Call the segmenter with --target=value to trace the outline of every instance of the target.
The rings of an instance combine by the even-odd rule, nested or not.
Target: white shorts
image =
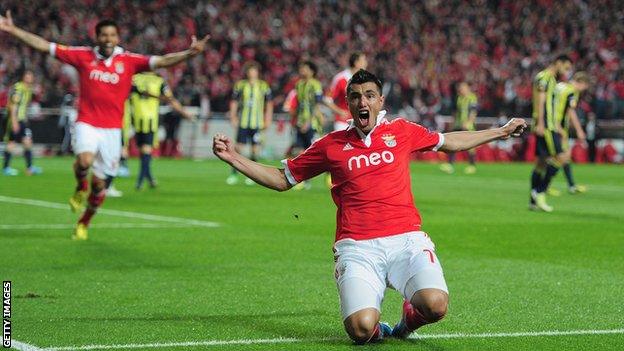
[[[76,155],[87,152],[94,154],[94,161],[92,167],[94,175],[101,179],[104,179],[108,176],[116,176],[119,164],[121,153],[121,130],[112,128],[99,128],[83,122],[76,122],[72,142],[73,151]]]
[[[428,288],[438,289],[448,293],[448,289],[443,274],[443,270],[434,250],[435,246],[426,233],[420,231],[368,240],[357,241],[352,239],[344,239],[335,243],[334,247],[336,264],[335,269],[335,276],[340,298],[341,312],[343,320],[355,312],[367,308],[374,308],[381,311],[381,305],[386,287],[396,289],[406,300],[410,300],[416,291]]]

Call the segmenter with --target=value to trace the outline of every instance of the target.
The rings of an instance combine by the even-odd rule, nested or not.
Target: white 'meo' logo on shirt
[[[393,162],[395,158],[393,153],[385,149],[382,153],[374,152],[368,155],[360,155],[351,157],[348,161],[348,167],[350,171],[354,168],[359,169],[363,167],[376,166],[381,164],[382,162],[388,164]]]
[[[100,81],[105,83],[116,84],[119,82],[119,75],[116,73],[104,72],[100,70],[94,69],[95,70],[91,70],[89,75],[89,79],[94,80]]]

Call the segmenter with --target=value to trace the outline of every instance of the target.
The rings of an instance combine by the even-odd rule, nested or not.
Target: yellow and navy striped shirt
[[[533,111],[532,115],[533,119],[532,124],[534,129],[536,127],[538,115],[538,99],[541,92],[546,92],[546,97],[544,105],[544,123],[545,129],[552,131],[556,129],[553,110],[553,97],[556,81],[554,74],[545,69],[537,74],[533,82],[533,90],[532,94],[533,104]]]
[[[322,101],[323,92],[320,81],[312,78],[308,80],[299,80],[296,85],[295,88],[297,100],[297,125],[302,127],[305,123],[310,122],[313,124],[313,128],[318,128],[314,124],[317,120],[316,116],[314,116],[316,105]]]
[[[478,106],[478,102],[476,94],[470,92],[467,96],[458,95],[456,105],[457,113],[456,111],[455,128],[463,128],[464,124],[469,120],[470,114],[473,111],[477,111]],[[474,123],[467,127],[470,130],[474,130]]]
[[[32,89],[22,82],[16,82],[11,88],[9,92],[8,117],[13,109],[17,109],[17,121],[25,121],[27,118],[27,109],[32,99]],[[9,117],[9,124],[11,119]]]
[[[269,84],[262,80],[258,80],[252,83],[248,80],[240,80],[235,84],[233,92],[233,99],[238,101],[241,107],[239,110],[239,115],[240,119],[239,124],[240,128],[249,129],[264,129],[265,123],[264,118],[265,102],[272,100],[272,93]]]
[[[554,105],[554,117],[557,124],[566,132],[569,130],[569,124],[570,122],[567,114],[568,108],[576,108],[579,96],[579,92],[575,90],[571,83],[562,82],[557,84],[555,88],[553,101]]]
[[[170,97],[174,96],[163,78],[152,72],[147,72],[134,75],[132,85],[132,92],[129,99],[132,118],[135,131],[143,133],[156,132],[158,128],[160,100],[159,97],[163,95]]]

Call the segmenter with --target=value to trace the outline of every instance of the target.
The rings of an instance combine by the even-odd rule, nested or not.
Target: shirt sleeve
[[[232,92],[232,100],[238,100],[241,94],[241,83],[240,81],[235,84],[235,85]]]
[[[323,94],[322,87],[319,81],[316,85],[315,83],[314,91],[316,102],[319,103],[323,101]]]
[[[412,152],[421,151],[437,151],[444,143],[444,136],[440,133],[432,131],[418,124],[408,121],[402,120],[403,125],[401,127],[408,135],[410,142]]]
[[[152,70],[153,66],[153,57],[148,56],[139,54],[132,53],[128,53],[127,58],[128,56],[128,62],[130,62],[132,66],[134,73],[138,73]]]
[[[80,53],[85,52],[85,48],[67,47],[69,46],[60,45],[56,43],[50,43],[50,47],[49,52],[51,56],[56,58],[60,61],[75,67],[79,66],[80,62]]]
[[[173,94],[169,86],[166,82],[163,82],[161,86],[161,94],[166,97],[168,98],[172,98],[173,96]]]
[[[568,104],[569,108],[575,109],[577,107],[577,103],[578,99],[576,94],[570,94],[568,97]]]
[[[548,78],[545,76],[538,76],[535,78],[534,85],[538,91],[543,92],[544,92],[547,90],[548,82]]]
[[[273,97],[272,92],[270,85],[269,86],[267,82],[266,84],[265,93],[265,100],[267,101],[272,100]]]
[[[288,180],[291,185],[294,185],[305,180],[312,178],[327,171],[328,171],[326,159],[325,150],[322,144],[323,138],[315,142],[301,154],[293,159],[283,160],[282,163],[285,169],[285,173]]]

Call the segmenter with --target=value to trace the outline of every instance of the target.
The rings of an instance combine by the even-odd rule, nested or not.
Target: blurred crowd
[[[0,6],[1,12],[11,8],[16,25],[51,40],[70,45],[91,44],[97,20],[108,17],[118,21],[122,29],[122,43],[125,48],[139,53],[162,54],[187,48],[191,35],[211,34],[210,48],[204,55],[162,73],[185,105],[199,105],[201,100],[210,101],[211,111],[226,111],[234,82],[242,77],[242,65],[249,60],[257,60],[263,66],[263,76],[272,86],[277,107],[296,81],[296,63],[302,59],[312,59],[319,67],[318,77],[327,86],[333,75],[343,69],[351,52],[359,49],[368,55],[369,69],[384,78],[388,108],[419,116],[451,113],[455,92],[455,81],[470,81],[480,100],[480,115],[498,116],[503,114],[530,115],[532,77],[557,54],[568,53],[574,60],[576,70],[588,70],[594,83],[580,106],[587,111],[592,110],[600,118],[624,118],[624,0],[514,0],[486,1],[437,0],[419,1],[393,0],[340,1],[336,0],[253,1],[141,0],[4,0]],[[59,107],[65,93],[77,91],[75,72],[55,60],[32,50],[3,34],[0,46],[0,98],[4,95],[23,65],[36,69],[39,83],[37,98],[42,106]]]

